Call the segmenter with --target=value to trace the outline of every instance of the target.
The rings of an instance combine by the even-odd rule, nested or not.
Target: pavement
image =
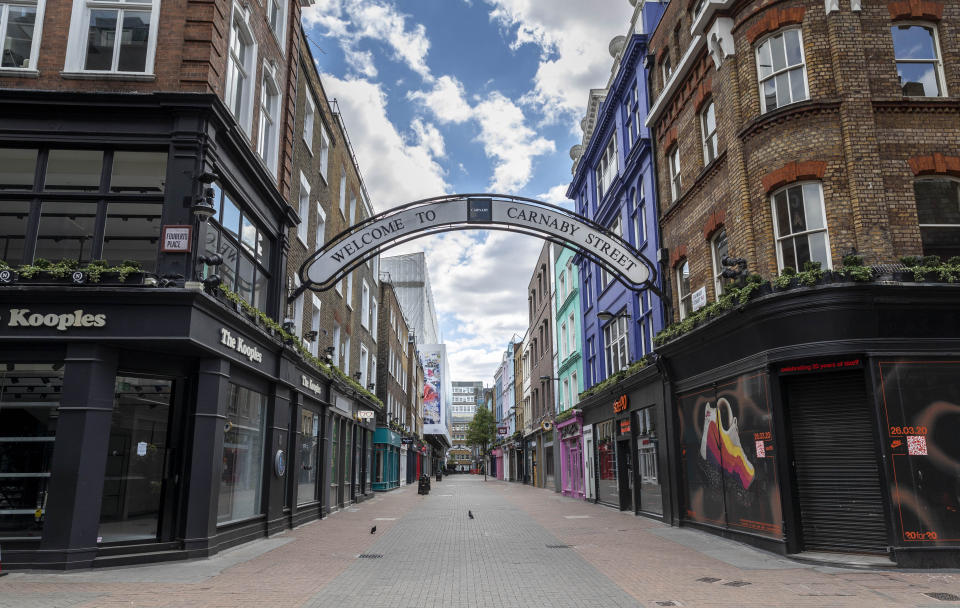
[[[403,487],[284,533],[225,551],[209,559],[73,572],[13,572],[0,579],[0,608],[335,607],[503,607],[764,606],[817,607],[960,606],[960,571],[854,570],[801,563],[693,529],[672,528],[655,521],[565,497],[551,491],[469,475],[453,475],[435,483],[429,496],[418,496],[415,486]]]

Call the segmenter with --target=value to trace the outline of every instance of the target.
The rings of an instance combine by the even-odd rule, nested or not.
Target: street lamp
[[[608,311],[601,311],[597,313],[597,318],[601,321],[605,323],[609,322],[615,319],[622,318],[629,318],[629,315],[624,308],[623,310],[615,314]]]

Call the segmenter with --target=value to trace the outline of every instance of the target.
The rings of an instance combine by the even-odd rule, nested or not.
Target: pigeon
[[[473,516],[472,511],[468,510],[468,515],[471,520],[474,519],[474,514]]]
[[[373,526],[370,531],[371,534],[375,534],[376,532],[377,527],[375,526]]]

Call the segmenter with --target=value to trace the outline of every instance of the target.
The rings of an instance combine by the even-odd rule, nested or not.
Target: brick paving
[[[145,566],[64,573],[13,572],[0,579],[0,608],[237,607],[457,607],[480,606],[815,606],[819,607],[960,606],[960,602],[938,601],[923,593],[950,593],[960,596],[960,573],[953,571],[859,571],[802,564],[694,530],[669,526],[604,507],[566,498],[546,490],[463,475],[447,477],[426,497],[417,496],[415,487],[404,487],[292,531],[227,551],[210,559]],[[382,555],[375,559],[358,559],[359,554]],[[377,525],[377,535],[368,533],[371,525]]]

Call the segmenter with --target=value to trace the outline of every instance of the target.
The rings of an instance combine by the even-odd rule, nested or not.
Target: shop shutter
[[[801,520],[802,545],[805,551],[836,551],[866,553],[886,553],[888,545],[888,527],[885,516],[872,409],[869,405],[862,373],[833,373],[790,378],[786,384]]]

